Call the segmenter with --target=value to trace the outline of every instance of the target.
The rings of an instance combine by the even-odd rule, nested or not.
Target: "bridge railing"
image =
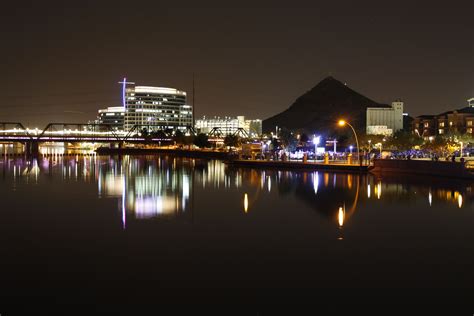
[[[87,142],[102,141],[120,142],[131,141],[140,141],[144,142],[155,141],[171,140],[176,133],[177,127],[162,126],[149,124],[150,125],[135,125],[127,131],[119,131],[109,124],[83,123],[67,123],[63,122],[47,124],[45,128],[41,129],[31,129],[25,128],[23,124],[19,122],[0,122],[0,141],[64,141],[83,141]],[[220,128],[214,128],[207,134],[211,139],[222,140],[226,133]],[[249,139],[249,136],[243,128],[240,128],[231,135]],[[197,134],[193,127],[189,126],[182,132],[186,135],[195,135]]]
[[[97,139],[101,139],[106,138],[118,141],[122,141],[121,136],[118,131],[114,130],[113,126],[106,124],[95,124],[73,123],[49,123],[42,131],[37,138],[39,140],[55,140],[59,138],[68,139],[75,139],[79,140],[84,139],[92,140]]]
[[[37,129],[33,129],[25,128],[22,123],[18,122],[0,122],[0,137],[22,137],[25,139],[32,139],[41,131]]]
[[[144,141],[142,142],[153,141],[170,140],[174,134],[174,129],[167,129],[150,132],[150,129],[158,127],[151,125],[135,125],[127,131],[122,131],[116,130],[113,126],[108,124],[66,123],[48,123],[44,129],[31,129],[25,128],[20,122],[0,122],[0,141],[71,141],[116,141],[120,142],[129,141]],[[190,127],[185,132],[195,134],[194,128]]]

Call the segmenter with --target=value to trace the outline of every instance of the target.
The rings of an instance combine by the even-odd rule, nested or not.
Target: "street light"
[[[352,155],[352,151],[353,147],[351,144],[349,147],[350,151],[351,156]]]
[[[315,147],[315,156],[314,160],[316,161],[317,153],[317,145],[318,145],[320,141],[320,137],[319,136],[315,137],[317,136],[314,136],[312,141]]]
[[[415,129],[415,131],[421,139],[422,137],[423,139],[424,134],[429,130],[424,129],[421,135],[420,134],[418,129]]]
[[[360,164],[361,166],[362,164],[362,162],[360,158],[360,149],[358,141],[358,138],[355,130],[351,124],[344,120],[339,120],[338,122],[339,126],[343,126],[347,124],[352,130],[354,134],[356,141],[358,157]]]

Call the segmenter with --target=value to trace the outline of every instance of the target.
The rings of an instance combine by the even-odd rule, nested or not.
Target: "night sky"
[[[0,121],[20,121],[32,127],[41,127],[50,121],[84,122],[95,117],[98,108],[120,104],[120,87],[118,83],[124,76],[138,84],[174,87],[187,91],[191,103],[192,73],[196,76],[196,115],[242,115],[264,119],[286,109],[297,97],[311,88],[326,76],[332,75],[357,91],[378,102],[388,103],[397,98],[402,98],[410,115],[431,114],[465,106],[467,98],[474,97],[474,46],[474,1],[381,1],[372,1],[309,1],[230,2],[182,1],[155,1],[146,3],[137,1],[62,1],[10,1],[1,5],[1,83],[3,99],[0,112]]]

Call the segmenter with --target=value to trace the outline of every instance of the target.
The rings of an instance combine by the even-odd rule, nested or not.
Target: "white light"
[[[152,113],[157,113],[161,112],[161,110],[151,109],[136,109],[136,112]]]
[[[320,136],[316,136],[318,137],[314,137],[312,141],[314,145],[318,145],[320,142]]]
[[[161,87],[141,86],[136,86],[135,89],[135,93],[145,93],[164,94],[182,95],[186,95],[186,92],[182,91],[172,88]]]
[[[319,181],[319,177],[318,172],[314,172],[316,173],[313,173],[313,186],[314,192],[316,195],[318,191]]]

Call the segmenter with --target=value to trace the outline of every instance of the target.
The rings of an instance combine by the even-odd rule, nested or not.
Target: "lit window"
[[[429,127],[429,123],[427,122],[425,122],[424,125],[424,127]]]
[[[439,134],[444,134],[444,130],[443,129],[439,129]]]
[[[444,127],[445,125],[444,121],[443,123],[442,121],[439,125],[440,127]]]
[[[452,120],[451,122],[450,120],[449,125],[452,126],[453,124]]]
[[[467,121],[467,126],[473,126],[473,121]]]
[[[473,132],[473,128],[469,128],[467,129],[467,133],[468,133],[472,134]]]

